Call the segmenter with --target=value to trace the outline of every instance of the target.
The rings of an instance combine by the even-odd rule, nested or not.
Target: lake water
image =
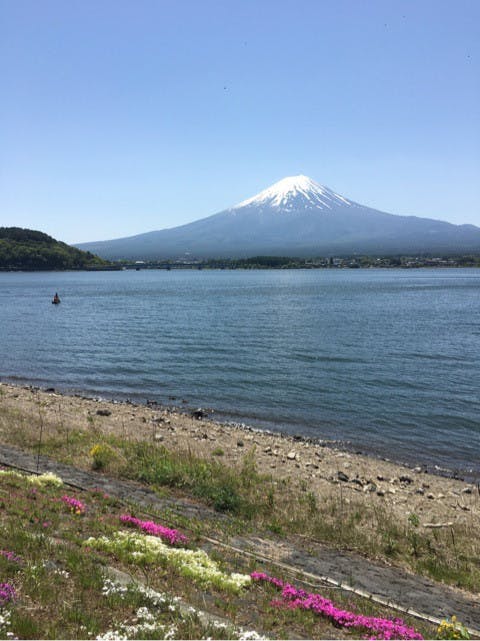
[[[405,461],[480,473],[480,269],[374,270],[215,271],[136,271],[81,273],[0,273],[0,378],[96,395],[181,404],[186,398],[189,407],[212,407],[216,416],[255,426],[349,443],[354,448]],[[57,290],[63,302],[56,307],[49,301]]]

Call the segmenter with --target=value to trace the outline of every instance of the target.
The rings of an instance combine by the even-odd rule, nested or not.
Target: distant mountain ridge
[[[66,270],[101,269],[107,266],[108,262],[88,252],[83,251],[56,240],[43,232],[15,227],[0,227],[0,270],[9,271]]]
[[[191,257],[245,257],[256,255],[318,256],[329,254],[415,254],[436,252],[447,253],[480,252],[480,228],[470,225],[456,225],[442,221],[412,216],[394,215],[367,207],[346,198],[305,176],[300,175],[285,178],[257,194],[224,211],[182,226],[113,240],[78,244],[79,248],[90,251],[109,259],[155,259]]]

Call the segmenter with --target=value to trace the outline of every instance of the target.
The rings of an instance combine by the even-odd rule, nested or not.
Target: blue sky
[[[0,0],[0,225],[37,228],[69,243],[120,237],[182,224],[217,212],[251,196],[284,176],[302,173],[353,200],[391,213],[409,214],[480,225],[480,2],[476,0],[200,0],[41,0]]]

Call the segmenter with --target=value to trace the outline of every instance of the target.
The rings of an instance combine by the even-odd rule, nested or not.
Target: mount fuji
[[[107,259],[157,259],[189,257],[248,257],[256,255],[285,255],[302,257],[334,254],[345,255],[358,253],[378,255],[383,254],[459,253],[480,251],[480,228],[472,225],[456,225],[442,221],[412,216],[393,215],[367,207],[346,198],[304,176],[286,177],[258,194],[224,211],[182,226],[113,240],[78,244],[78,248],[89,251]]]

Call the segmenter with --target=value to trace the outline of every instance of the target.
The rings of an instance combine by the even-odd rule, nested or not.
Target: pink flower
[[[284,584],[281,580],[273,577],[271,577],[264,573],[258,572],[255,572],[251,573],[251,578],[258,581],[263,580],[263,581],[272,583],[274,585],[279,588],[283,588]]]
[[[11,601],[13,601],[16,597],[16,592],[13,586],[9,583],[0,583],[0,607]]]
[[[329,619],[336,624],[348,628],[362,628],[375,635],[371,638],[384,639],[393,639],[420,640],[424,638],[411,627],[406,626],[401,619],[390,620],[376,617],[370,617],[339,609],[330,600],[323,598],[320,594],[310,593],[296,588],[264,573],[254,572],[250,575],[253,580],[268,582],[282,590],[282,600],[272,600],[272,605],[278,607],[287,607],[291,609],[299,609],[310,610]]]
[[[186,537],[177,530],[173,529],[157,524],[152,521],[143,521],[130,515],[121,515],[120,519],[123,523],[130,524],[137,527],[150,535],[156,536],[166,541],[171,545],[174,545],[178,543],[186,544],[188,542]]]
[[[86,506],[83,502],[75,498],[65,495],[61,497],[61,500],[69,506],[71,510],[74,514],[81,515],[85,513]]]
[[[8,560],[16,563],[20,563],[24,560],[21,557],[10,551],[4,550],[0,550],[0,555],[4,557]]]

